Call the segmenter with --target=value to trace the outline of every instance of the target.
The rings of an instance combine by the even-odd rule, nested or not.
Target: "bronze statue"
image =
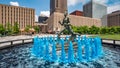
[[[69,40],[73,41],[74,39],[75,37],[76,39],[76,34],[72,31],[70,22],[68,17],[66,16],[68,15],[67,10],[64,15],[63,21],[61,22],[60,20],[59,22],[63,27],[64,25],[64,29],[58,33],[58,39],[60,39],[61,32],[62,34],[63,32],[63,31],[67,30],[71,35],[70,39]]]

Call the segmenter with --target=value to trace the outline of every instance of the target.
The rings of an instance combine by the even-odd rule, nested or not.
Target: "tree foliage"
[[[0,25],[0,34],[3,35],[5,30],[5,29],[1,23]]]
[[[19,27],[17,22],[15,22],[13,28],[13,32],[14,34],[18,34],[19,32]]]
[[[39,26],[34,26],[35,31],[38,33],[40,29]]]

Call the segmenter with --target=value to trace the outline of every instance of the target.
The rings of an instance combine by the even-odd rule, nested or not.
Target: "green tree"
[[[18,34],[19,32],[19,27],[17,22],[15,22],[13,28],[13,32],[14,34]]]
[[[6,31],[8,35],[12,34],[12,27],[10,26],[12,26],[9,22],[6,24],[7,28],[6,26]]]
[[[35,31],[38,33],[39,33],[40,28],[38,27],[40,26],[34,26]]]
[[[0,34],[3,35],[4,35],[5,29],[1,23],[0,25]]]
[[[28,25],[25,27],[25,31],[28,32],[30,31],[28,30],[32,27],[29,25]]]

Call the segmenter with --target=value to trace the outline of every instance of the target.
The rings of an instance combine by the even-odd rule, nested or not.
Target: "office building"
[[[70,18],[70,24],[74,26],[86,26],[90,27],[94,25],[98,27],[102,26],[101,25],[101,20],[99,19],[92,18],[80,16],[70,15],[67,16]],[[64,14],[62,13],[54,12],[48,19],[47,21],[46,21],[48,25],[48,29],[47,27],[48,31],[54,31],[52,32],[56,31],[59,31],[63,29],[64,27],[59,24],[59,21],[62,21],[64,17]]]
[[[108,15],[108,26],[120,26],[120,10],[113,12],[109,14]]]
[[[55,12],[57,12],[64,13],[67,9],[67,0],[50,0],[50,15]]]
[[[15,22],[17,22],[19,26],[20,29],[22,29],[26,27],[27,25],[34,26],[35,18],[35,10],[31,8],[27,8],[23,7],[13,6],[0,4],[0,24],[4,24],[2,25],[6,27],[6,24],[9,23],[11,24],[11,28],[13,26]]]
[[[83,10],[85,18],[86,17],[97,18],[101,19],[102,23],[102,26],[107,26],[107,7],[104,5],[99,3],[92,0],[90,1],[83,6]]]

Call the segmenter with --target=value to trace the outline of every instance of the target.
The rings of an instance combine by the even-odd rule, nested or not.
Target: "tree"
[[[25,27],[25,31],[28,32],[30,31],[28,30],[32,27],[29,25],[28,25]]]
[[[38,27],[40,26],[34,26],[35,31],[38,33],[39,33],[40,28]]]
[[[19,32],[19,27],[17,22],[15,22],[13,28],[13,32],[14,34],[18,34]]]
[[[5,25],[7,26],[6,29],[7,34],[10,35],[12,32],[12,27],[10,26],[12,26],[9,22]]]
[[[5,30],[5,29],[1,23],[0,25],[0,34],[3,35]]]

